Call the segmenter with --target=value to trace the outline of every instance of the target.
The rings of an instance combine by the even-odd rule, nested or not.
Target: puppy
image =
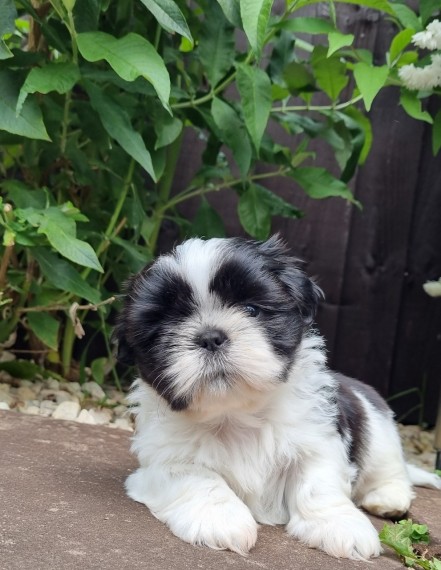
[[[310,328],[322,291],[304,274],[278,238],[258,242],[235,239],[188,240],[132,278],[116,330],[117,356],[123,362],[136,364],[140,377],[134,384],[131,400],[136,406],[136,432],[132,446],[141,466],[126,480],[127,495],[144,504],[181,539],[190,543],[246,554],[256,543],[258,524],[285,524],[288,534],[335,557],[365,560],[380,555],[381,548],[376,530],[358,506],[375,515],[399,517],[407,511],[413,498],[412,483],[441,488],[441,478],[405,464],[397,431],[387,404],[371,387],[327,370],[323,340]]]

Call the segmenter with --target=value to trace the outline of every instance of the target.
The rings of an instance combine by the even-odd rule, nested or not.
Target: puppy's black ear
[[[302,262],[298,259],[289,255],[289,251],[286,245],[281,239],[279,235],[274,235],[268,240],[259,244],[259,250],[265,257],[267,261],[267,268],[277,276],[294,301],[305,325],[309,325],[313,321],[316,314],[319,302],[324,296],[323,292],[316,283],[305,274],[300,268]]]

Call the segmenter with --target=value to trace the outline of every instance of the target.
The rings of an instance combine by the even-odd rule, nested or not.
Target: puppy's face
[[[285,381],[303,332],[312,321],[320,294],[318,287],[299,270],[294,259],[288,256],[284,246],[275,238],[263,243],[233,238],[208,240],[192,239],[185,242],[170,254],[161,256],[152,266],[141,271],[130,282],[123,311],[115,332],[118,345],[117,358],[123,362],[136,364],[142,377],[167,401],[173,410],[190,409],[207,396],[213,400],[235,390],[264,392]]]

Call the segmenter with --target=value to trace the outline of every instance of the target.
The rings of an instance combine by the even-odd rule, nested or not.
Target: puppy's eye
[[[248,315],[252,317],[257,317],[261,311],[260,308],[253,305],[246,305],[244,308]]]

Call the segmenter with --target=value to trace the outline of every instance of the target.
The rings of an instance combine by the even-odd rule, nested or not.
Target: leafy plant
[[[316,200],[337,196],[359,206],[347,185],[359,165],[366,160],[373,138],[366,112],[382,88],[401,85],[398,69],[417,60],[417,53],[409,47],[413,34],[422,30],[439,10],[433,2],[422,0],[418,15],[403,4],[381,0],[360,0],[357,4],[382,11],[396,26],[396,35],[382,61],[374,63],[372,53],[359,47],[353,35],[340,32],[335,4],[331,1],[329,18],[306,18],[300,9],[316,3],[312,0],[287,0],[278,14],[271,0],[198,0],[192,3],[170,0],[2,0],[0,7],[0,106],[1,182],[0,224],[2,236],[0,275],[1,304],[0,343],[11,348],[16,337],[26,341],[25,351],[42,356],[46,366],[59,368],[65,376],[84,375],[90,341],[83,350],[78,371],[72,356],[75,338],[83,333],[80,324],[101,336],[109,354],[95,356],[91,368],[98,380],[112,367],[109,345],[109,300],[129,274],[136,271],[155,255],[161,226],[166,219],[178,225],[182,235],[224,235],[223,221],[205,196],[229,188],[238,196],[237,215],[246,232],[261,240],[269,235],[273,216],[301,217],[300,209],[265,186],[267,179],[286,177]],[[202,145],[202,164],[186,188],[171,192],[179,156],[185,156],[185,135],[190,129],[196,132]],[[420,106],[429,93],[402,89],[401,105],[410,116],[433,123],[438,152],[441,113],[434,118]],[[335,155],[334,175],[321,167],[310,145],[313,139],[324,139]],[[193,221],[183,219],[178,206],[193,197],[201,202]]]
[[[427,550],[417,548],[417,545],[423,544],[426,545],[429,543],[429,535],[428,526],[414,523],[410,518],[406,520],[402,520],[392,525],[386,523],[380,533],[380,541],[394,550],[402,560],[406,567],[422,568],[426,570],[441,570],[441,560],[435,557],[426,558]]]

